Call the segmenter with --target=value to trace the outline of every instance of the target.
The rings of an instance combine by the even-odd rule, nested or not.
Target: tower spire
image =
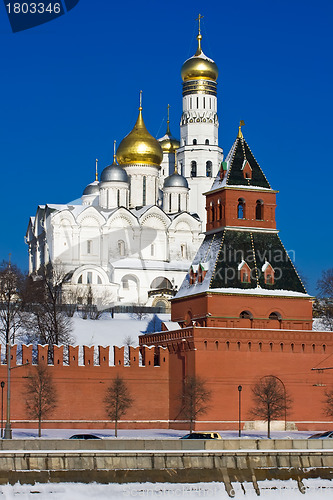
[[[166,134],[170,134],[170,106],[168,103],[167,108],[167,129]]]
[[[202,53],[201,42],[202,38],[201,31],[201,18],[202,20],[204,16],[202,16],[199,12],[198,18],[196,19],[198,22],[198,34],[197,36],[198,46],[197,50],[195,54],[197,56],[201,54]]]
[[[245,125],[245,122],[242,120],[240,120],[239,128],[237,138],[243,139],[243,135],[241,127]]]
[[[139,97],[140,101],[139,111],[142,111],[143,107],[142,109],[142,90],[140,90],[140,99]]]
[[[98,181],[98,159],[96,159],[95,168],[95,181]]]

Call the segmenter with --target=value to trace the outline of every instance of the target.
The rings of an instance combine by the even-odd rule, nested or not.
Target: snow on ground
[[[41,500],[49,499],[54,500],[105,500],[127,498],[187,498],[191,499],[206,498],[213,500],[226,500],[230,498],[225,490],[223,483],[214,482],[210,483],[146,483],[104,484],[92,483],[88,484],[76,483],[37,483],[33,485],[0,485],[0,496],[7,500],[19,499],[24,500],[36,499]],[[291,500],[300,499],[302,495],[298,489],[296,481],[279,481],[275,480],[258,482],[262,498],[276,500]],[[306,500],[313,500],[332,499],[333,491],[333,482],[328,480],[312,479],[303,481],[306,488]],[[235,491],[235,500],[258,498],[251,483],[234,483],[233,487]]]
[[[121,346],[125,344],[126,337],[131,337],[133,340],[132,346],[138,346],[138,336],[151,331],[154,326],[156,331],[160,331],[160,327],[161,321],[170,321],[170,314],[148,315],[140,320],[128,314],[115,314],[113,319],[109,313],[103,313],[102,317],[97,320],[82,319],[81,317],[75,316],[72,318],[73,324],[73,330],[72,335],[75,340],[74,344],[78,345],[95,346],[101,345],[102,346],[114,345]]]
[[[158,429],[143,429],[129,430],[120,428],[118,431],[118,439],[177,439],[188,433],[188,430]],[[72,434],[92,433],[103,438],[114,438],[114,428],[109,429],[42,429],[42,439],[68,439]],[[272,439],[306,439],[315,432],[312,431],[271,431]],[[19,429],[13,428],[13,439],[37,439],[37,429]],[[264,431],[242,431],[242,439],[265,439],[268,434]],[[227,439],[238,439],[238,430],[219,430],[214,428],[213,430],[219,432],[222,438]]]

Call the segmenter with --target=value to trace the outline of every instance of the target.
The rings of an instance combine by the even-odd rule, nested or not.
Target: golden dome
[[[214,61],[206,56],[203,52],[201,46],[202,35],[200,33],[197,37],[198,43],[198,47],[195,55],[186,61],[184,63],[181,70],[181,75],[183,82],[191,80],[199,80],[199,79],[216,81],[218,77],[218,70],[217,66]]]
[[[140,104],[139,110],[139,114],[135,125],[131,132],[122,140],[117,150],[117,158],[119,165],[130,164],[148,164],[158,166],[161,164],[163,157],[163,153],[159,143],[147,130],[142,117],[142,108]]]
[[[167,128],[166,133],[163,137],[159,139],[159,143],[164,153],[172,153],[180,147],[180,143],[177,139],[173,137],[170,131],[170,126],[169,113],[170,105],[168,105],[168,111]]]

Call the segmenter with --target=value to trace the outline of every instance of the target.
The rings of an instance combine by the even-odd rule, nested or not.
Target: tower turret
[[[102,208],[109,209],[122,206],[128,208],[129,200],[129,181],[127,173],[116,161],[116,141],[114,141],[114,148],[113,163],[105,168],[102,172],[100,182],[100,205]]]

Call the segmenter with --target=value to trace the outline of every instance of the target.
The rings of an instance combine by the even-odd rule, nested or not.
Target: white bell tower
[[[181,174],[187,179],[190,190],[189,199],[189,211],[197,213],[205,226],[206,221],[205,198],[202,194],[209,190],[223,159],[223,150],[218,145],[218,129],[219,125],[217,111],[217,85],[218,69],[214,61],[206,56],[203,52],[201,46],[202,37],[200,27],[201,15],[199,14],[198,48],[194,56],[189,59],[183,64],[181,72],[183,83],[183,111],[180,124],[180,130],[181,140],[177,155]]]

